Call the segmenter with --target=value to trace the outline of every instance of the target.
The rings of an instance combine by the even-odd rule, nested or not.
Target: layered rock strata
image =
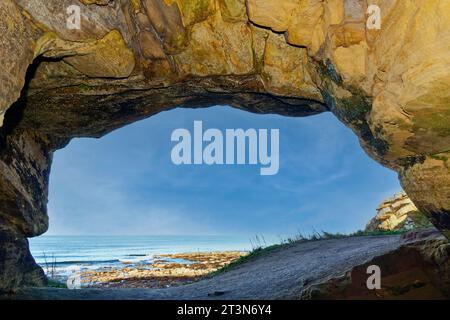
[[[400,192],[383,201],[378,207],[376,216],[370,220],[366,227],[365,231],[370,232],[383,231],[410,230],[420,228],[429,227],[430,223],[426,217],[417,208],[405,192]]]
[[[114,0],[107,1],[93,0],[2,0],[0,4],[0,169],[0,237],[9,245],[0,246],[0,274],[9,274],[0,281],[0,289],[7,289],[26,284],[42,284],[27,248],[27,238],[43,234],[48,228],[47,208],[48,182],[53,151],[63,147],[74,137],[98,137],[132,122],[175,107],[205,107],[222,104],[257,113],[274,113],[290,116],[306,116],[329,111],[355,132],[366,152],[378,162],[398,172],[403,188],[414,203],[446,236],[450,238],[450,174],[448,164],[450,145],[450,2],[446,0]]]

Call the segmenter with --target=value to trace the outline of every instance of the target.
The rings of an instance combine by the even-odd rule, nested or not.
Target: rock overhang
[[[129,123],[178,106],[197,107],[224,104],[256,113],[276,113],[289,116],[304,116],[330,111],[355,132],[366,152],[377,161],[398,172],[403,187],[421,211],[428,215],[436,225],[448,235],[450,227],[450,174],[448,164],[450,141],[448,130],[450,123],[450,42],[444,41],[450,34],[450,2],[443,0],[420,1],[412,0],[325,0],[145,0],[83,1],[79,2],[81,29],[67,29],[67,9],[74,1],[6,0],[0,4],[1,62],[0,112],[2,119],[0,161],[0,202],[4,233],[24,238],[44,233],[49,225],[46,211],[48,180],[53,152],[67,144],[71,138],[85,136],[98,137]],[[367,23],[370,4],[378,6],[382,20],[380,29],[369,29]]]

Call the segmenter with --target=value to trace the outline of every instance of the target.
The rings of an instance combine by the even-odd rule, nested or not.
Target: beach
[[[245,252],[233,251],[226,252],[207,252],[187,253],[158,255],[154,256],[154,262],[146,264],[127,266],[123,268],[105,268],[101,270],[90,270],[81,273],[81,281],[83,287],[103,288],[165,288],[172,287],[194,282],[199,280],[237,260],[246,254]]]
[[[80,275],[82,287],[106,288],[166,288],[196,281],[240,258],[251,250],[250,242],[246,239],[241,237],[217,236],[45,236],[30,239],[30,247],[35,260],[43,269],[52,284],[65,286],[69,276]]]

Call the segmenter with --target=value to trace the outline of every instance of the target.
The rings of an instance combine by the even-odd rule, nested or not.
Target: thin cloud
[[[56,152],[50,180],[49,210],[51,234],[223,234],[238,233],[251,235],[259,233],[288,235],[298,229],[307,230],[322,228],[330,231],[359,228],[371,215],[378,201],[400,188],[395,174],[380,166],[361,151],[358,141],[351,132],[330,115],[322,115],[306,119],[256,115],[222,107],[196,110],[179,109],[163,113],[116,131],[101,139],[76,139],[66,149]],[[174,166],[170,160],[170,133],[180,127],[191,128],[194,120],[204,120],[205,127],[228,128],[280,128],[280,173],[274,176],[261,178],[258,166]]]

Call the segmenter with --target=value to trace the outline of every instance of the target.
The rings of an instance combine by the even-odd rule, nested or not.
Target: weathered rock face
[[[357,134],[365,151],[377,161],[398,172],[404,189],[415,203],[446,236],[450,237],[450,174],[447,161],[450,156],[450,53],[450,2],[446,0],[132,0],[92,1],[3,0],[0,4],[0,118],[4,118],[0,136],[0,216],[5,226],[23,239],[46,232],[48,220],[46,210],[48,179],[53,151],[63,147],[71,138],[83,136],[97,137],[132,122],[178,106],[197,107],[226,104],[252,112],[304,116],[330,111]],[[18,271],[0,282],[0,288],[8,288],[25,283],[30,270],[24,260],[11,268],[11,251],[4,251],[2,271],[6,268]],[[368,29],[368,6],[375,4],[381,9],[381,29]],[[77,12],[66,10],[70,5],[79,5],[80,29],[68,28],[67,20]]]
[[[40,286],[45,285],[47,280],[43,271],[35,262],[29,250],[27,238],[24,235],[13,228],[9,228],[8,223],[9,222],[3,221],[0,227],[0,271],[0,283],[4,284],[8,284],[8,288],[23,286]],[[21,274],[18,276],[18,271]],[[21,268],[18,270],[17,266]]]
[[[399,248],[386,254],[377,257],[361,265],[355,266],[340,276],[312,284],[302,292],[300,299],[434,299],[448,299],[450,295],[450,245],[448,240],[437,237],[434,229],[429,230],[423,229],[420,231],[408,233],[403,236],[405,244]],[[380,271],[380,290],[368,290],[367,283],[368,275],[367,271],[369,266],[378,266]]]
[[[429,227],[431,222],[420,212],[405,192],[400,192],[383,201],[377,209],[377,215],[372,219],[368,223],[365,230],[369,232],[379,231],[410,230],[418,228]]]

